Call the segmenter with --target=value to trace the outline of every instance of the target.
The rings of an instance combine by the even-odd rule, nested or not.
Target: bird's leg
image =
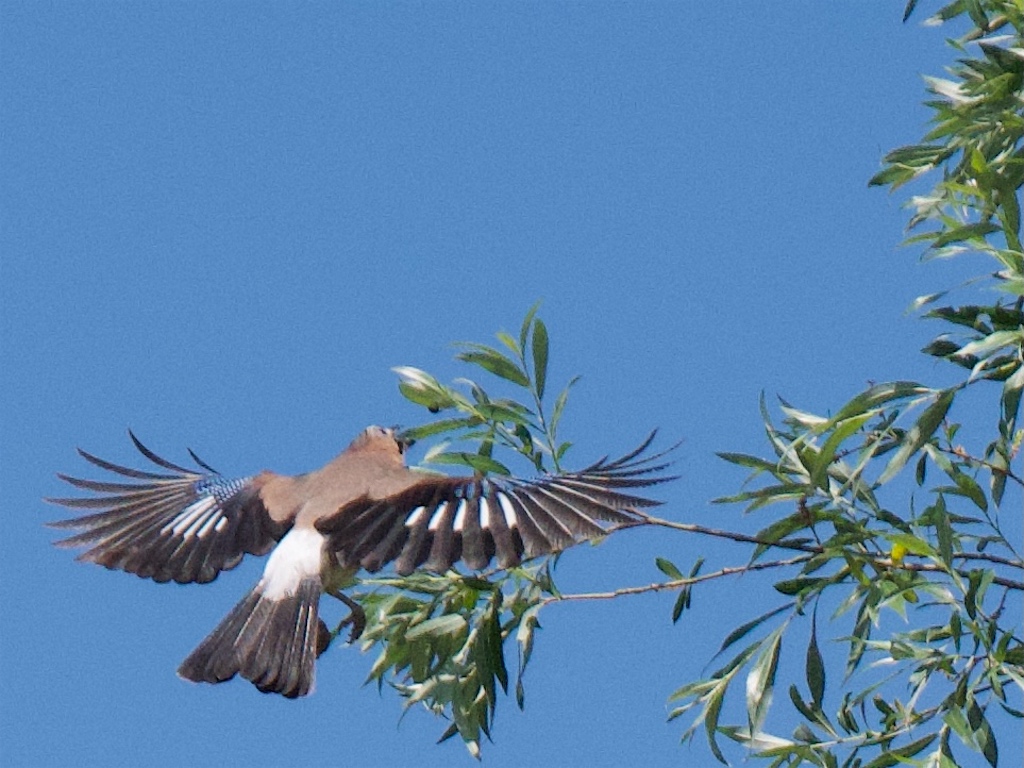
[[[328,593],[345,604],[350,610],[349,616],[342,620],[334,630],[333,636],[337,636],[345,626],[351,624],[352,627],[350,632],[349,643],[354,643],[362,634],[366,625],[366,617],[365,612],[361,606],[338,589]]]

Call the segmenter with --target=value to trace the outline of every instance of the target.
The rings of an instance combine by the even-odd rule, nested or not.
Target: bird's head
[[[412,445],[415,441],[401,434],[395,426],[390,428],[373,425],[363,430],[350,446],[350,450],[379,450],[400,455],[404,454],[407,448]]]

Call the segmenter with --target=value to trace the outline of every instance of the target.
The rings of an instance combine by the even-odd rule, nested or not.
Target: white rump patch
[[[320,578],[322,551],[326,538],[312,527],[296,527],[289,531],[271,553],[258,587],[265,597],[272,600],[280,599],[294,594],[302,581],[309,578]]]

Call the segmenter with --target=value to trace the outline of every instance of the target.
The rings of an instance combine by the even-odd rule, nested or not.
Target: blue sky
[[[905,219],[897,198],[865,186],[886,150],[920,137],[925,122],[920,74],[938,74],[950,56],[940,31],[899,23],[903,3],[437,3],[5,2],[1,11],[0,280],[4,538],[0,542],[1,756],[8,765],[446,765],[469,760],[457,740],[433,746],[445,725],[418,709],[401,719],[398,697],[361,686],[372,659],[340,644],[320,660],[316,695],[296,702],[260,695],[247,683],[195,687],[175,678],[176,666],[257,579],[263,562],[251,561],[206,586],[158,585],[76,562],[41,524],[62,515],[40,498],[65,493],[54,472],[86,473],[75,446],[121,463],[134,462],[126,427],[171,460],[184,460],[187,445],[227,475],[318,468],[368,423],[413,423],[421,415],[398,395],[391,366],[415,364],[447,380],[464,373],[451,359],[453,340],[488,341],[500,328],[513,329],[538,298],[552,338],[552,382],[582,374],[564,425],[572,467],[632,447],[655,425],[681,444],[678,481],[663,490],[664,516],[712,526],[761,526],[708,500],[735,490],[743,476],[714,457],[714,450],[763,451],[757,400],[763,390],[812,410],[834,408],[869,382],[898,377],[945,383],[949,375],[916,353],[932,329],[902,313],[914,297],[956,281],[958,265],[918,265],[913,251],[898,248]],[[703,764],[711,759],[705,745],[678,746],[679,723],[665,724],[667,694],[701,672],[726,633],[772,595],[749,577],[699,590],[691,617],[671,626],[672,595],[548,607],[528,677],[526,712],[504,700],[485,765]],[[700,554],[720,565],[742,562],[743,551],[658,531],[629,531],[564,556],[557,571],[563,591],[588,591],[653,582],[659,554],[687,566]],[[1010,766],[1019,744],[1001,744]]]

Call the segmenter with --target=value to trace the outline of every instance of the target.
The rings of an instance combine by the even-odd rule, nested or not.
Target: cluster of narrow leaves
[[[502,572],[470,577],[455,572],[366,579],[361,583],[374,589],[354,596],[367,614],[367,626],[361,637],[362,649],[379,651],[368,679],[390,686],[404,699],[407,707],[419,704],[450,722],[440,741],[459,735],[472,756],[480,757],[482,737],[490,738],[499,692],[507,694],[510,683],[505,644],[516,647],[515,699],[521,709],[525,703],[523,676],[532,651],[539,611],[545,599],[557,594],[551,576],[553,557]],[[493,395],[479,382],[461,378],[454,387],[415,367],[396,367],[401,394],[439,416],[403,432],[409,438],[444,437],[424,457],[425,464],[463,465],[478,473],[511,474],[504,457],[519,454],[539,472],[557,472],[570,443],[558,440],[558,428],[574,379],[558,394],[549,412],[546,406],[549,336],[535,306],[528,312],[516,337],[504,332],[497,334],[503,349],[476,343],[462,343],[456,359],[481,369],[485,377],[507,389],[523,389],[522,401]]]
[[[758,532],[751,558],[755,562],[771,549],[796,551],[799,570],[773,585],[788,600],[731,632],[720,649],[735,655],[706,679],[685,685],[673,694],[673,717],[697,712],[684,737],[703,725],[713,752],[724,761],[716,736],[724,735],[773,760],[773,764],[888,765],[930,749],[926,764],[955,764],[953,737],[996,764],[996,737],[989,718],[992,709],[1017,717],[1024,674],[1024,646],[1014,616],[1003,618],[1009,597],[1024,592],[1024,560],[1000,527],[999,509],[977,477],[999,475],[951,443],[958,427],[948,422],[949,390],[931,390],[919,384],[902,382],[873,386],[826,419],[784,405],[785,424],[777,428],[764,413],[773,458],[727,453],[722,457],[770,481],[719,501],[745,503],[749,512],[771,505],[792,510]],[[811,619],[805,651],[806,695],[793,683],[787,698],[803,721],[789,737],[772,734],[764,728],[784,639],[808,606],[828,606],[846,649],[844,692],[832,715],[825,708],[825,664],[819,644],[817,619]],[[915,478],[929,502],[919,511],[911,504],[899,513],[882,501],[885,496],[905,497],[905,487],[888,488],[914,455]],[[719,717],[726,694],[736,681],[744,681],[748,720],[744,726],[720,724]],[[775,621],[777,626],[735,652],[738,642]],[[940,469],[938,483],[927,484],[927,467]]]
[[[732,657],[708,677],[680,687],[672,697],[672,717],[692,716],[686,739],[702,726],[714,755],[724,762],[719,736],[735,740],[772,765],[869,766],[913,765],[954,766],[972,751],[997,766],[999,732],[1018,740],[1024,677],[1024,650],[1019,607],[1024,588],[1024,567],[1017,535],[1006,534],[1007,515],[1019,531],[1022,479],[1013,469],[1023,438],[1018,423],[1024,379],[1024,252],[1021,248],[1019,198],[1024,176],[1024,7],[1015,1],[959,0],[938,11],[938,22],[966,16],[974,28],[954,45],[963,56],[951,70],[952,80],[928,79],[935,125],[922,144],[895,150],[871,183],[896,187],[933,170],[943,175],[931,194],[912,198],[911,242],[926,245],[926,259],[970,253],[991,255],[999,271],[970,285],[991,288],[994,299],[965,306],[940,306],[925,313],[947,327],[923,352],[950,361],[967,372],[957,385],[938,389],[903,380],[871,386],[829,416],[807,413],[782,402],[783,424],[777,427],[761,405],[772,455],[721,454],[728,461],[751,470],[758,483],[720,501],[785,511],[753,537],[752,564],[774,549],[797,554],[785,563],[796,571],[774,585],[785,601],[731,632],[720,649]],[[798,625],[807,628],[802,640],[805,690],[791,683],[787,697],[801,722],[789,736],[770,733],[765,716],[774,693],[781,652]],[[998,390],[997,427],[976,451],[964,447],[955,417],[968,390],[983,393]],[[828,610],[845,654],[845,675],[836,694],[826,696],[826,659],[820,643],[819,608]],[[742,680],[748,722],[737,726],[719,722],[726,696]],[[918,307],[935,306],[945,293],[919,298]]]
[[[558,441],[558,428],[574,379],[557,395],[549,415],[545,407],[549,346],[547,327],[537,315],[536,305],[527,313],[517,338],[503,331],[496,335],[504,349],[478,343],[462,342],[456,358],[524,391],[525,404],[514,399],[493,397],[478,381],[459,379],[464,390],[443,384],[427,372],[407,365],[393,369],[400,377],[399,390],[407,399],[436,413],[443,411],[453,414],[407,430],[405,434],[414,439],[444,434],[447,440],[433,447],[424,458],[425,463],[465,465],[481,473],[512,474],[507,466],[494,457],[495,446],[511,449],[531,462],[537,471],[560,471],[560,461],[571,444]],[[453,444],[467,443],[476,448],[471,451],[451,449]]]
[[[472,755],[479,758],[481,735],[490,738],[498,691],[508,693],[509,676],[505,653],[505,641],[513,638],[517,653],[514,693],[520,708],[524,705],[523,675],[531,655],[541,599],[554,593],[548,563],[516,568],[498,578],[469,577],[453,573],[445,575],[419,573],[403,578],[378,578],[362,582],[375,590],[356,596],[367,614],[367,625],[360,639],[364,651],[379,649],[368,679],[391,687],[403,697],[407,707],[420,704],[451,722],[439,741],[459,735]]]

